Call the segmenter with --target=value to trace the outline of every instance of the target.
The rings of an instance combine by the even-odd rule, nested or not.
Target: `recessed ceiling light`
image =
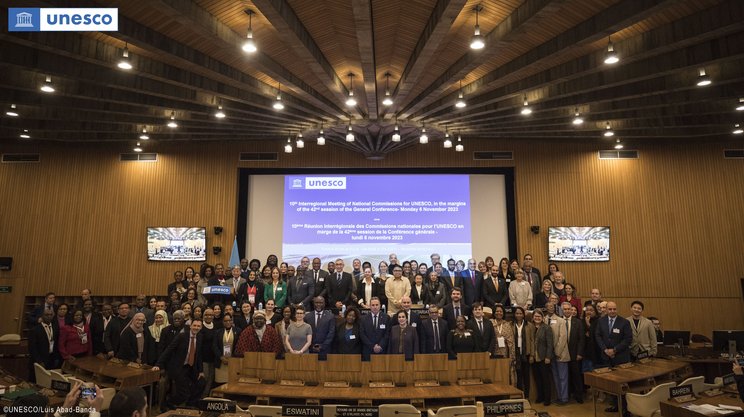
[[[735,123],[734,129],[732,133],[737,135],[740,134],[744,133],[744,130],[739,126],[741,125],[737,123],[736,125]]]
[[[707,86],[711,84],[712,82],[710,78],[706,73],[705,69],[704,68],[700,68],[699,70],[699,74],[697,82],[697,86]]]
[[[16,106],[15,104],[11,104],[10,108],[7,112],[6,110],[6,115],[13,117],[17,117],[19,116],[19,112],[18,114]]]
[[[47,93],[51,93],[55,92],[55,88],[53,86],[51,82],[51,76],[46,76],[46,78],[45,82],[40,88],[40,90]]]
[[[29,131],[26,129],[24,129],[22,133],[18,136],[23,139],[30,139],[31,137]]]

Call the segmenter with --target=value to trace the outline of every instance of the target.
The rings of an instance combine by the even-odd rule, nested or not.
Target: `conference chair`
[[[722,388],[723,386],[723,377],[715,377],[714,379],[714,383],[712,387],[713,388]]]
[[[660,402],[666,400],[669,396],[669,388],[675,387],[677,383],[671,382],[666,383],[655,386],[652,390],[645,394],[626,393],[627,407],[627,411],[636,416],[645,417],[651,417],[656,414],[660,414]]]
[[[379,407],[379,417],[420,417],[421,413],[417,408],[410,404],[381,404]]]
[[[714,384],[708,384],[704,382],[704,376],[699,376],[693,377],[688,378],[678,385],[683,385],[692,384],[692,389],[694,394],[697,395],[701,392],[716,388],[720,388],[721,385],[714,382]]]
[[[114,388],[108,387],[110,388],[101,388],[101,390],[103,397],[103,401],[100,412],[101,411],[105,411],[109,409],[110,407],[111,402],[113,398],[116,394],[116,389]]]
[[[68,376],[62,374],[60,371],[56,370],[50,370],[49,372],[51,376],[51,380],[53,381],[57,381],[70,382]]]
[[[38,363],[34,363],[34,368],[36,383],[38,385],[45,388],[51,388],[51,373]]]
[[[282,406],[252,405],[248,406],[248,412],[254,417],[282,417]]]
[[[428,417],[477,417],[477,407],[474,405],[469,405],[467,406],[448,406],[439,408],[435,413],[432,409],[428,409]]]

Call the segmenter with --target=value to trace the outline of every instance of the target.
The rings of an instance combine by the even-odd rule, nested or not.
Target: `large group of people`
[[[77,305],[57,304],[53,292],[29,315],[31,360],[49,369],[58,367],[61,362],[92,355],[151,365],[154,371],[163,370],[160,398],[162,408],[171,408],[206,396],[215,383],[225,382],[228,357],[242,357],[245,352],[274,352],[278,355],[314,353],[359,355],[363,361],[377,354],[403,354],[408,360],[419,354],[446,353],[452,358],[463,352],[489,352],[492,356],[512,359],[511,380],[529,398],[531,373],[534,377],[537,401],[550,405],[553,391],[558,396],[553,403],[583,402],[584,392],[582,372],[601,366],[622,364],[643,353],[653,356],[656,352],[658,325],[643,316],[643,302],[633,301],[630,318],[619,317],[616,303],[603,300],[600,290],[592,288],[590,299],[582,303],[576,287],[565,279],[557,264],[551,264],[543,277],[528,253],[521,261],[503,258],[497,263],[489,256],[483,262],[447,260],[443,266],[439,254],[431,254],[430,264],[413,261],[400,262],[394,253],[385,261],[375,267],[356,258],[348,272],[342,259],[329,262],[324,270],[320,258],[302,258],[299,265],[288,265],[271,254],[263,266],[257,259],[245,260],[227,270],[222,263],[175,271],[173,281],[167,285],[167,297],[136,296],[133,303],[121,302],[102,305],[100,313],[89,290],[84,290]]]

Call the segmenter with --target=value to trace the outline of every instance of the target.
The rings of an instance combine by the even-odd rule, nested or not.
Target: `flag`
[[[235,236],[234,242],[232,248],[229,263],[229,269],[236,265],[240,265],[240,257],[238,247],[237,236]]]

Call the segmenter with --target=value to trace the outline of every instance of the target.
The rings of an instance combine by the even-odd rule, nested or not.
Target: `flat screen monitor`
[[[206,227],[147,227],[148,260],[155,261],[206,261]]]
[[[664,332],[664,338],[663,338],[665,346],[671,346],[678,345],[681,339],[684,346],[689,346],[691,333],[690,331],[680,331],[668,330]]]
[[[729,348],[729,341],[732,340],[736,342],[736,351],[744,350],[744,330],[714,330],[712,339],[713,341],[713,348],[718,351],[723,351],[728,352]]]
[[[556,262],[562,261],[567,262],[578,261],[576,262],[610,261],[610,228],[607,226],[599,227],[549,227],[548,233],[549,261]]]

